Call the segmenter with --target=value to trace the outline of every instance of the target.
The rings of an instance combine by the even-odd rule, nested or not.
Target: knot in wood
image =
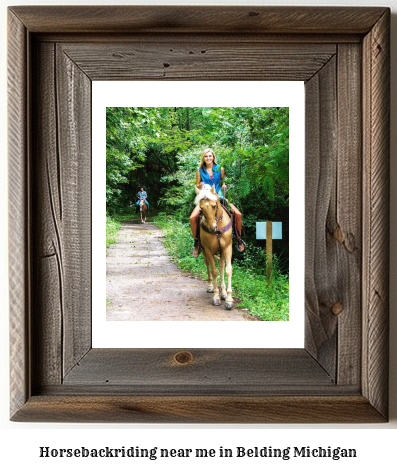
[[[357,249],[355,242],[355,239],[354,234],[348,233],[344,243],[346,250],[350,253],[354,253]]]
[[[333,235],[336,240],[341,244],[344,242],[344,234],[340,226],[338,225],[335,230]]]
[[[194,357],[193,356],[190,352],[186,351],[182,351],[184,352],[177,352],[179,353],[175,354],[174,359],[178,364],[187,364],[192,362]]]
[[[344,308],[342,303],[341,302],[337,302],[335,303],[334,303],[331,309],[332,313],[337,316],[341,314]]]

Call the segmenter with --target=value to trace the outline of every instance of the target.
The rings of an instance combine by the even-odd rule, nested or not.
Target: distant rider
[[[136,207],[136,212],[138,213],[140,210],[139,205],[142,200],[146,202],[148,210],[148,214],[149,212],[149,203],[147,200],[147,194],[144,188],[145,187],[141,187],[139,192],[137,194],[138,202],[137,200]]]

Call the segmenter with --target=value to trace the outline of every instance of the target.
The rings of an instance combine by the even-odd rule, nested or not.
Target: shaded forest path
[[[257,320],[235,307],[232,311],[225,310],[223,306],[216,307],[211,304],[212,294],[206,292],[206,282],[188,275],[176,267],[169,257],[162,241],[164,237],[160,228],[152,223],[141,224],[138,219],[132,219],[123,223],[116,242],[107,249],[107,294],[107,321],[180,321],[184,320],[197,321],[244,321]]]

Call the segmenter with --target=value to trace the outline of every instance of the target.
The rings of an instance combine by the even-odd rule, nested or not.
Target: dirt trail
[[[206,292],[206,282],[189,276],[179,269],[171,261],[162,242],[163,236],[160,228],[152,223],[141,224],[137,219],[131,219],[123,224],[118,236],[118,242],[108,247],[107,266],[107,320],[112,321],[155,321],[180,321],[184,320],[197,321],[248,321],[253,320],[251,316],[235,307],[230,311],[225,310],[223,306],[216,307],[211,304],[212,294]]]

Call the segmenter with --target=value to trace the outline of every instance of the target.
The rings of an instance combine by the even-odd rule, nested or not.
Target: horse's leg
[[[210,254],[208,258],[211,266],[212,279],[213,283],[214,295],[212,304],[216,306],[220,306],[221,302],[219,294],[219,290],[217,284],[217,278],[218,272],[216,267],[214,258],[212,254]]]
[[[219,266],[221,277],[221,299],[224,300],[225,300],[227,296],[226,287],[224,279],[225,258],[225,257],[223,252],[222,251],[219,262]]]
[[[205,253],[206,252],[203,252],[205,264],[206,264],[207,272],[207,292],[212,293],[214,292],[213,281],[212,283],[212,278],[209,261]]]
[[[227,288],[227,296],[225,302],[225,308],[230,310],[233,306],[232,289],[231,281],[232,277],[232,262],[231,264],[232,256],[232,247],[231,242],[230,244],[226,250],[225,253],[226,269],[226,273],[228,281]]]

